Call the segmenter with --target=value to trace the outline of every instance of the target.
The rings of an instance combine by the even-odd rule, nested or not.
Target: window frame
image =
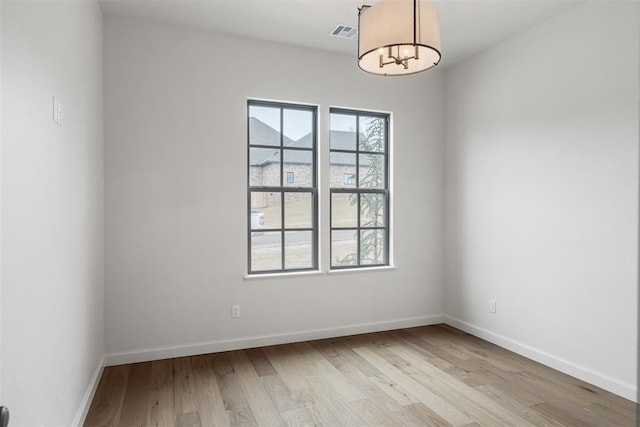
[[[248,99],[246,109],[247,141],[247,156],[246,160],[247,170],[247,272],[248,276],[253,276],[273,274],[284,274],[314,271],[319,271],[319,241],[318,168],[318,106],[315,105]],[[281,268],[266,270],[252,270],[252,237],[256,230],[252,230],[252,193],[261,193],[259,192],[279,193],[281,206],[280,213],[280,228],[262,228],[259,232],[280,232]],[[272,145],[251,144],[250,121],[250,106],[280,108],[280,142],[278,146]],[[251,186],[251,148],[261,148],[279,151],[280,164],[279,166],[280,186]],[[310,111],[312,118],[312,136],[311,147],[288,147],[284,145],[284,110]],[[290,186],[284,169],[285,150],[312,152],[312,160],[311,187]],[[291,231],[311,232],[311,267],[286,269],[286,233]],[[285,222],[286,210],[285,206],[287,193],[307,193],[311,195],[311,228],[285,228]]]
[[[391,161],[390,144],[391,114],[387,113],[353,109],[332,107],[329,111],[329,174],[331,167],[331,153],[355,154],[355,187],[333,187],[329,184],[329,271],[354,270],[390,266],[391,252],[390,242],[391,228],[391,204],[390,175]],[[331,114],[355,115],[356,131],[356,139],[355,150],[335,149],[331,148]],[[333,230],[353,230],[357,235],[356,257],[357,263],[352,265],[333,265]],[[379,189],[360,187],[360,154],[384,155],[384,188]],[[360,120],[361,116],[379,118],[384,120],[384,150],[379,152],[360,150]],[[357,225],[353,227],[333,227],[333,194],[341,194],[357,194]],[[383,230],[384,240],[384,254],[382,263],[370,264],[362,264],[361,253],[361,241],[362,231],[368,231]],[[363,227],[361,221],[361,199],[363,194],[382,194],[384,199],[383,206],[384,206],[383,227]]]

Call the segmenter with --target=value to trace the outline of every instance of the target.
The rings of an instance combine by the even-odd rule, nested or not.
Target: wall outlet
[[[239,318],[240,316],[240,305],[232,305],[231,312],[231,317],[234,318]]]
[[[490,300],[489,303],[489,312],[495,314],[496,312],[496,301],[494,300]]]

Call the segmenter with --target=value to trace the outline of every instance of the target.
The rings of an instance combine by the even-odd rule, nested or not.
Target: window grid
[[[336,187],[330,187],[330,269],[335,270],[389,265],[389,213],[390,209],[389,182],[389,115],[385,114],[343,109],[337,109],[331,108],[329,114],[351,115],[355,117],[355,132],[356,138],[354,150],[338,148],[333,148],[330,140],[330,153],[355,154],[355,187],[344,188]],[[360,174],[360,155],[384,155],[384,188],[378,189],[361,187]],[[361,150],[360,135],[360,117],[370,117],[384,120],[384,138],[382,151],[375,151]],[[345,194],[356,195],[356,227],[341,227],[333,225],[334,205],[333,207],[334,194]],[[355,264],[336,265],[337,261],[334,257],[334,231],[355,231],[356,242]],[[362,255],[362,234],[367,231],[372,232],[382,231],[383,235],[383,253],[382,262],[363,264]],[[383,213],[382,218],[383,226],[362,225],[362,196],[367,194],[377,194],[383,197]],[[346,182],[344,178],[343,185],[350,185]],[[376,223],[378,222],[376,215]]]
[[[248,274],[273,273],[280,273],[313,270],[318,270],[318,233],[317,226],[318,222],[317,203],[317,108],[312,106],[249,100],[247,106],[247,135],[248,141],[247,148],[247,199],[248,233]],[[252,143],[251,139],[250,110],[252,106],[261,107],[267,107],[279,110],[279,145]],[[279,186],[267,185],[252,185],[251,170],[251,148],[262,148],[277,152],[279,161]],[[311,113],[311,147],[301,147],[285,145],[284,120],[284,110],[306,111]],[[254,269],[252,264],[253,240],[265,234],[275,232],[280,233],[280,268]],[[280,194],[280,227],[254,227],[252,216],[252,195],[262,193],[271,195]],[[306,232],[311,233],[311,266],[300,268],[287,268],[287,251],[286,238],[287,232]],[[294,172],[287,172],[286,179],[284,174],[285,152],[297,152],[311,152],[311,169],[310,174],[311,186],[285,186],[285,182],[292,185],[294,178]],[[309,194],[310,198],[310,217],[311,227],[287,227],[287,195]],[[292,179],[289,181],[290,173]]]

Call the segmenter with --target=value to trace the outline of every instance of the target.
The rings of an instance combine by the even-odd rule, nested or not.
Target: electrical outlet
[[[494,300],[490,300],[489,303],[489,312],[495,314],[496,312],[496,301]]]
[[[234,318],[239,318],[240,316],[240,305],[232,305],[231,313],[231,317]]]

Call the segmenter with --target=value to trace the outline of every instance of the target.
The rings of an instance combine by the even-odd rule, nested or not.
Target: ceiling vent
[[[357,27],[351,25],[347,25],[339,24],[334,29],[334,30],[329,33],[330,36],[347,39],[352,39],[357,33]]]

